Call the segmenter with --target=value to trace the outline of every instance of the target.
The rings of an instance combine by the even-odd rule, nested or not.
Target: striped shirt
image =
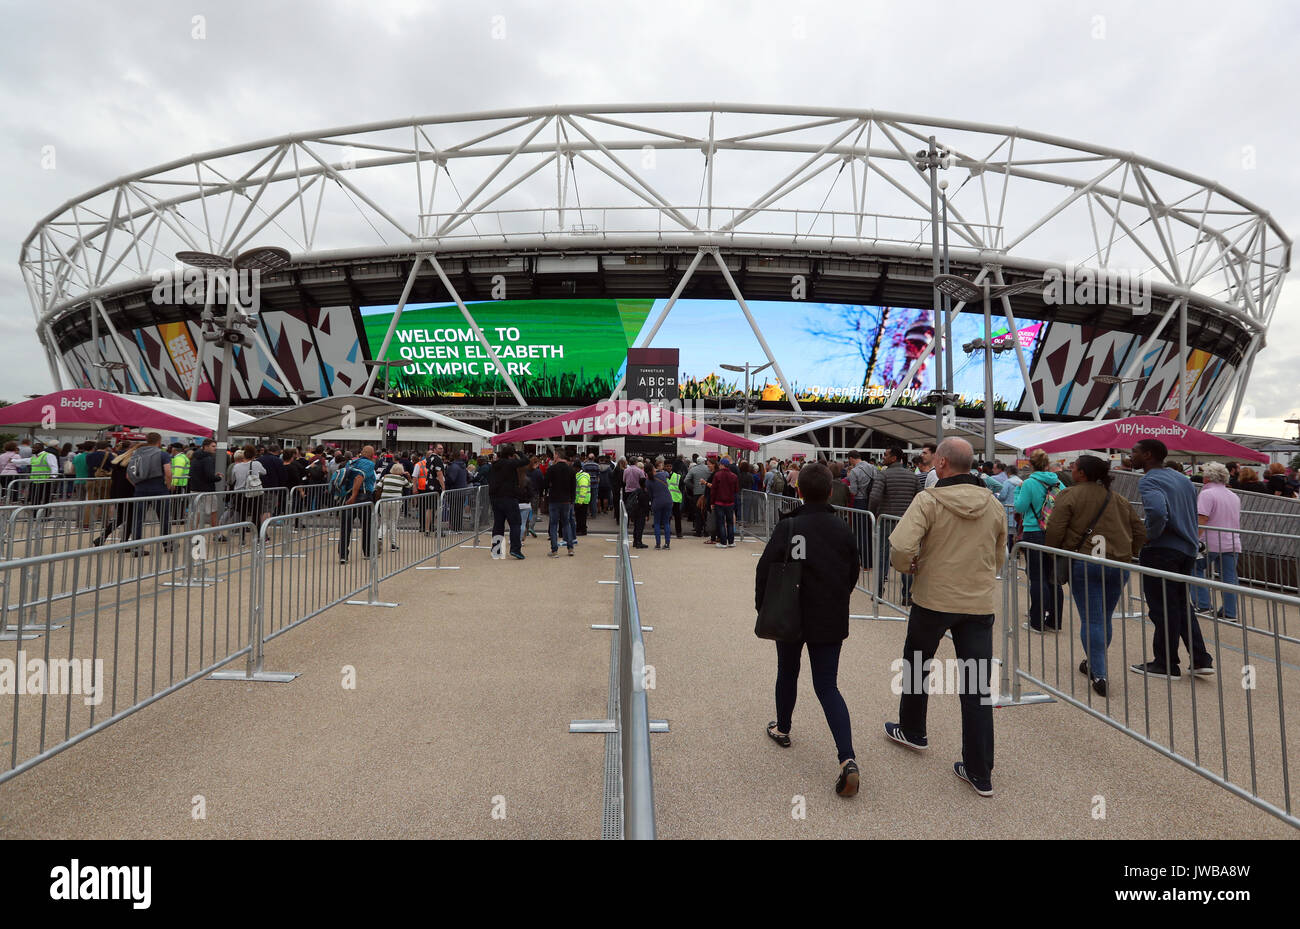
[[[403,475],[399,475],[388,472],[379,481],[381,499],[388,499],[402,496],[404,488],[410,485],[409,480]]]

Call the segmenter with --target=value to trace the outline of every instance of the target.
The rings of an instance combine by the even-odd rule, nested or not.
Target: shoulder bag
[[[1080,547],[1086,543],[1092,535],[1098,521],[1105,511],[1112,496],[1112,492],[1108,487],[1105,497],[1078,541],[1073,547],[1068,550],[1076,553],[1080,551]],[[1071,563],[1074,559],[1055,556],[1055,575],[1060,583],[1068,583],[1071,572]]]
[[[758,613],[755,628],[755,635],[760,638],[786,642],[798,642],[802,640],[801,594],[802,561],[791,561],[790,555],[794,540],[797,536],[796,528],[797,518],[793,518],[790,539],[787,543],[784,561],[769,566],[762,606]]]

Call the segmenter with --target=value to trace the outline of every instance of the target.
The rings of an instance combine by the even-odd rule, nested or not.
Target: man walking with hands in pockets
[[[887,738],[919,752],[928,749],[926,725],[927,697],[924,677],[945,633],[950,630],[962,673],[958,675],[962,721],[962,760],[954,765],[954,772],[982,796],[992,796],[993,722],[989,683],[991,672],[994,617],[994,581],[1006,556],[1006,522],[1004,508],[979,480],[969,473],[974,456],[972,446],[963,439],[949,438],[940,443],[932,458],[939,477],[934,485],[918,494],[889,538],[889,558],[896,570],[915,577],[911,592],[912,602],[903,653],[899,722],[884,724]]]

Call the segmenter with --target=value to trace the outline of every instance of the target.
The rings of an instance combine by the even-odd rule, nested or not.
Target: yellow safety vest
[[[590,488],[591,475],[584,471],[579,471],[576,477],[576,491],[575,504],[589,504],[591,500],[591,486]]]
[[[680,483],[681,479],[681,474],[674,472],[670,474],[667,484],[670,492],[670,497],[673,503],[681,503],[683,499]]]
[[[30,467],[30,479],[34,482],[43,482],[52,479],[56,467],[50,463],[50,454],[47,450],[32,456]]]
[[[171,459],[173,482],[173,487],[185,487],[188,483],[188,477],[190,466],[190,459],[183,453],[179,453]]]

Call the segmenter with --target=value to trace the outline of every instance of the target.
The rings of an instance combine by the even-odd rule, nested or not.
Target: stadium
[[[220,316],[222,298],[175,259],[185,250],[231,255],[262,245],[288,249],[291,265],[258,281],[252,337],[235,349],[230,385],[233,405],[256,416],[321,398],[370,394],[498,432],[618,393],[629,347],[680,348],[680,394],[724,428],[740,422],[742,381],[719,366],[771,363],[751,388],[753,434],[807,430],[830,415],[898,405],[933,409],[942,325],[935,319],[938,240],[949,273],[1016,292],[992,301],[994,352],[964,350],[985,334],[982,305],[953,302],[950,393],[960,414],[977,419],[984,405],[984,364],[991,363],[998,421],[1096,418],[1148,411],[1208,429],[1226,409],[1232,431],[1254,358],[1264,346],[1290,256],[1290,241],[1267,212],[1213,182],[1139,155],[1021,129],[868,110],[689,104],[519,109],[407,119],[287,135],[178,159],[104,184],[49,213],[27,236],[19,257],[54,384],[180,399],[217,399],[222,355],[203,336],[205,310]],[[812,432],[821,447],[852,447],[854,432]]]

